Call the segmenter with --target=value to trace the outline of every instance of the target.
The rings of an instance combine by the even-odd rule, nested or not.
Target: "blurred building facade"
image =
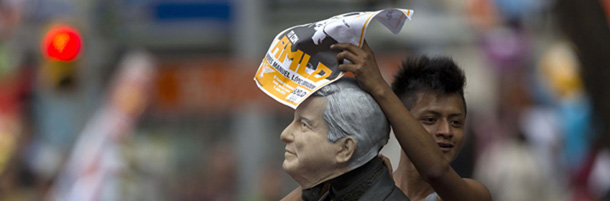
[[[258,0],[0,0],[0,200],[278,200],[298,185],[281,169],[284,146],[278,135],[292,119],[293,111],[268,97],[258,89],[252,79],[265,51],[277,33],[291,26],[316,21],[347,12],[377,10],[390,7],[415,9],[413,20],[406,22],[400,34],[394,35],[374,23],[368,28],[367,41],[376,54],[383,75],[389,83],[401,60],[410,55],[446,55],[451,57],[465,70],[467,78],[466,99],[468,103],[467,140],[461,154],[452,166],[464,177],[474,177],[488,186],[495,200],[607,200],[610,188],[608,147],[596,147],[599,126],[579,72],[582,67],[576,47],[559,29],[554,9],[557,2],[553,0],[325,0]],[[82,46],[77,59],[67,62],[45,58],[41,43],[44,35],[55,24],[69,25],[80,32]],[[139,84],[115,84],[133,64],[124,63],[137,51],[150,59],[147,81],[133,81],[147,87],[138,88]],[[394,139],[382,151],[397,167],[400,148]],[[63,72],[65,77],[51,77],[52,72]],[[608,1],[599,1],[601,6],[609,7]],[[97,173],[105,173],[97,177],[85,177]],[[74,175],[74,165],[81,173]],[[115,95],[120,105],[114,106]],[[92,178],[103,179],[96,183]]]

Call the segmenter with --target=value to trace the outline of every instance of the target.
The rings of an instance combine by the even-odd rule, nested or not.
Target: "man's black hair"
[[[408,109],[412,109],[417,101],[419,92],[432,92],[438,95],[447,95],[456,93],[461,96],[464,106],[466,112],[466,103],[464,97],[464,88],[466,80],[463,70],[459,68],[451,58],[445,57],[437,57],[429,58],[426,56],[420,56],[418,57],[408,57],[402,64],[392,84],[392,89],[396,95],[400,98]]]

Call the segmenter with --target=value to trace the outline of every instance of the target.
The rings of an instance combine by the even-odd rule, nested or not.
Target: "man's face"
[[[335,154],[340,149],[339,145],[329,142],[327,137],[328,131],[327,125],[323,118],[323,113],[327,103],[327,99],[322,97],[312,96],[306,100],[296,109],[293,121],[284,130],[281,134],[281,140],[286,143],[285,152],[285,159],[283,163],[284,170],[292,176],[304,188],[308,188],[320,182],[331,174],[336,167]]]
[[[433,137],[448,161],[453,161],[459,152],[464,138],[464,126],[466,113],[464,108],[462,98],[458,93],[439,96],[435,93],[430,93],[422,92],[417,94],[418,98],[416,103],[410,111],[412,114]]]

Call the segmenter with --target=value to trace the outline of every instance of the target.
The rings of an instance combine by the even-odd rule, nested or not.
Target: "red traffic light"
[[[75,29],[69,26],[65,25],[55,25],[44,35],[41,46],[43,53],[47,59],[57,60],[69,62],[77,58],[81,50],[82,42],[79,32]]]

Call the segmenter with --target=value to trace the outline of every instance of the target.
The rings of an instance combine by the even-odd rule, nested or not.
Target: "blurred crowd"
[[[472,177],[486,185],[497,201],[556,200],[574,201],[589,200],[610,200],[610,143],[604,133],[604,124],[581,75],[583,67],[579,47],[563,32],[558,21],[557,0],[295,0],[106,0],[0,0],[0,200],[152,200],[244,200],[249,201],[278,200],[298,186],[282,169],[283,149],[279,134],[292,119],[292,110],[274,101],[258,89],[252,78],[266,49],[278,32],[293,25],[308,23],[351,11],[371,11],[392,7],[413,9],[415,13],[399,35],[392,35],[374,23],[368,28],[367,39],[388,82],[406,55],[446,55],[452,57],[466,72],[467,84],[465,93],[468,109],[466,142],[453,166],[463,177]],[[383,151],[396,167],[400,150],[396,142],[390,142]],[[610,23],[610,1],[606,0],[594,0]],[[65,50],[75,50],[74,55],[55,55]],[[608,41],[609,35],[590,35]]]

